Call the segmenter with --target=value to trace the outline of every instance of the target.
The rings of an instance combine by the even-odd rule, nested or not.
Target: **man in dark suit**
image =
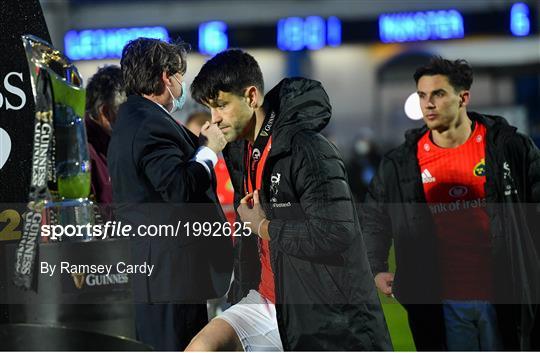
[[[226,141],[220,129],[214,124],[204,124],[199,139],[174,120],[170,113],[181,108],[187,92],[183,78],[186,68],[186,47],[182,44],[170,44],[156,39],[140,38],[127,44],[122,53],[121,65],[128,99],[120,108],[108,151],[108,161],[112,184],[117,220],[132,226],[134,234],[131,238],[132,264],[154,266],[152,273],[141,273],[132,275],[136,317],[137,338],[159,350],[183,350],[192,337],[207,323],[206,299],[222,296],[229,282],[232,256],[230,239],[223,237],[196,237],[189,231],[204,224],[223,224],[225,219],[215,193],[215,175],[213,169],[217,161],[217,154],[225,147]],[[150,227],[160,228],[160,235],[151,236]],[[175,233],[168,232],[167,226],[175,228]],[[215,280],[218,273],[223,280]]]

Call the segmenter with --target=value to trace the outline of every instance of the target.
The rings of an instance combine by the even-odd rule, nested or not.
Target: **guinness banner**
[[[28,200],[31,172],[35,107],[31,86],[29,69],[21,36],[27,34],[35,35],[45,40],[50,41],[49,33],[43,15],[41,7],[38,0],[1,0],[0,5],[0,201],[4,204],[0,206],[0,259],[6,256],[4,245],[6,241],[18,240],[21,236],[22,222],[22,215],[25,205]],[[6,267],[1,267],[0,272],[0,322],[8,321],[6,305],[7,277]]]
[[[35,109],[27,58],[21,37],[27,34],[34,35],[50,42],[50,38],[38,0],[1,0],[0,5],[0,31],[1,35],[0,64],[0,187],[1,201],[5,203],[24,203],[28,201],[31,170]],[[0,240],[12,240],[4,239],[0,234]]]

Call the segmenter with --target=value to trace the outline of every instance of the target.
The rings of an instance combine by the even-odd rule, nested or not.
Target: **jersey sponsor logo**
[[[449,191],[449,195],[455,198],[460,198],[465,196],[468,192],[468,188],[464,186],[460,185],[455,185],[457,186],[453,186]]]
[[[423,184],[432,183],[436,181],[436,178],[432,176],[428,169],[423,169],[425,170],[421,173],[422,177],[422,182]]]
[[[478,177],[482,177],[485,176],[485,159],[481,159],[481,161],[474,167],[473,174]]]
[[[457,212],[465,210],[480,208],[485,208],[487,204],[485,198],[479,198],[471,200],[458,200],[450,202],[440,203],[434,203],[428,204],[431,212],[434,215]]]

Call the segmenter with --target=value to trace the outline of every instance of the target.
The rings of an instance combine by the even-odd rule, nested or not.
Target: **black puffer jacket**
[[[501,314],[512,307],[511,318],[499,320],[504,327],[501,331],[508,348],[514,350],[538,347],[538,341],[531,332],[538,329],[535,312],[540,300],[539,220],[537,206],[540,199],[540,152],[528,138],[520,134],[502,118],[469,112],[468,117],[487,126],[485,165],[486,180],[485,187],[487,210],[489,217],[494,264],[496,299]],[[425,199],[417,157],[417,142],[428,129],[424,127],[407,132],[405,143],[385,155],[371,184],[361,214],[361,222],[371,266],[374,274],[388,271],[387,259],[392,241],[394,242],[396,261],[396,272],[393,287],[396,298],[403,304],[440,303],[439,290],[440,282],[433,220]]]
[[[273,110],[277,115],[272,136],[272,147],[264,169],[261,197],[263,206],[269,220],[271,266],[275,276],[277,318],[284,350],[391,350],[391,344],[369,266],[351,193],[346,180],[345,168],[336,148],[319,133],[329,122],[331,110],[327,95],[319,82],[305,79],[285,79],[265,96],[265,111]],[[260,276],[260,264],[257,249],[257,236],[243,237],[236,245],[235,279],[232,289],[233,301],[238,301],[251,289],[257,289]],[[242,193],[244,141],[229,144],[224,152],[236,195],[236,205]]]

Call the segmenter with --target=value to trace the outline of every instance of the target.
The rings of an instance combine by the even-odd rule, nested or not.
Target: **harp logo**
[[[75,285],[77,289],[82,289],[82,288],[84,285],[85,281],[85,277],[86,277],[84,273],[75,273],[71,274],[72,277]]]

